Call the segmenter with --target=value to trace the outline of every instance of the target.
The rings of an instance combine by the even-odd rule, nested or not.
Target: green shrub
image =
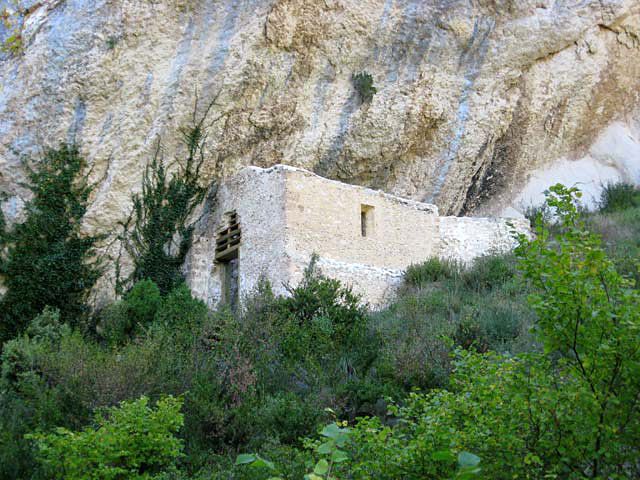
[[[96,325],[96,333],[110,345],[122,345],[132,338],[144,332],[152,323],[162,303],[162,298],[158,287],[152,280],[141,280],[134,285],[121,301],[117,301],[105,307],[99,312]]]
[[[515,267],[513,257],[500,255],[487,255],[475,259],[471,267],[462,271],[461,278],[467,288],[479,290],[485,290],[500,286],[513,278],[515,274]]]
[[[622,182],[616,183],[609,183],[603,186],[603,189],[599,201],[599,210],[602,212],[614,212],[636,207],[640,205],[640,192],[637,187],[631,184]]]
[[[371,74],[365,71],[354,74],[353,73],[352,80],[354,87],[362,103],[370,103],[377,91],[373,83],[373,78]]]
[[[95,327],[96,334],[100,339],[104,340],[110,345],[115,346],[124,344],[130,339],[133,332],[133,325],[131,320],[126,302],[121,300],[108,305],[101,310],[97,315],[97,319]]]
[[[134,341],[115,343],[105,347],[62,324],[38,318],[27,329],[25,334],[7,343],[3,352],[0,396],[0,479],[31,478],[36,473],[31,449],[24,438],[24,434],[35,431],[46,431],[56,425],[75,430],[91,422],[91,413],[96,409],[145,395],[155,400],[163,394],[185,395],[185,427],[186,447],[193,461],[203,461],[198,456],[204,448],[219,449],[230,421],[230,401],[221,380],[220,358],[212,348],[210,333],[212,328],[210,315],[199,317],[187,308],[182,314],[193,322],[155,325],[146,332],[140,332]],[[47,311],[42,316],[55,317],[55,312]],[[194,306],[201,313],[201,303]]]
[[[51,478],[70,480],[81,480],[90,479],[103,480],[120,478],[138,480],[159,478],[159,474],[174,467],[176,461],[182,454],[182,442],[175,435],[183,425],[182,400],[168,396],[158,401],[154,410],[149,405],[149,401],[145,396],[136,401],[122,402],[119,406],[107,410],[106,415],[95,415],[96,428],[88,427],[79,432],[73,432],[64,428],[58,428],[53,433],[28,435],[36,442],[38,450],[38,458]]]
[[[101,264],[96,259],[95,246],[100,237],[86,235],[80,231],[82,220],[92,188],[80,177],[85,164],[76,146],[63,145],[56,149],[47,149],[36,170],[28,168],[28,187],[34,196],[26,205],[26,219],[11,230],[2,232],[2,241],[7,247],[0,252],[0,263],[6,292],[0,301],[0,344],[22,332],[28,323],[48,305],[58,309],[63,320],[77,325],[89,311],[85,300],[101,273]]]
[[[273,444],[295,444],[325,420],[326,415],[323,410],[324,406],[320,404],[312,398],[306,398],[302,395],[298,395],[292,392],[278,392],[259,397],[242,405],[234,416],[231,427],[236,435],[244,436],[246,448],[262,448],[266,445]]]
[[[66,421],[72,421],[78,413],[78,409],[69,410],[66,403],[62,398],[62,390],[57,385],[48,383],[49,378],[46,369],[42,368],[41,359],[50,351],[54,350],[61,340],[71,332],[69,327],[59,322],[59,311],[47,308],[44,312],[33,320],[23,335],[5,343],[1,358],[0,395],[0,479],[32,478],[34,465],[33,450],[23,436],[39,428],[49,428]]]
[[[523,331],[523,326],[530,315],[528,311],[520,306],[497,298],[490,298],[486,300],[479,300],[464,308],[455,333],[453,337],[455,344],[466,349],[472,348],[480,352],[492,351],[518,353],[523,349],[520,342],[528,336]],[[528,345],[524,350],[529,351],[534,349],[532,345]]]
[[[143,327],[150,325],[153,321],[162,302],[160,290],[152,280],[146,279],[137,282],[125,296],[124,299],[127,309],[128,315],[133,325]]]
[[[404,279],[407,284],[414,287],[422,287],[430,283],[454,278],[458,276],[461,268],[459,264],[454,260],[448,259],[443,259],[436,257],[431,257],[422,264],[410,265],[406,270]]]
[[[350,288],[342,285],[339,281],[327,278],[319,274],[314,257],[305,272],[303,279],[298,286],[290,289],[290,296],[278,300],[278,309],[285,320],[285,335],[283,347],[291,356],[300,358],[311,352],[321,355],[332,351],[338,346],[343,346],[355,341],[366,332],[366,311],[359,298]]]
[[[204,302],[193,297],[190,290],[186,284],[182,283],[175,288],[164,297],[154,317],[154,323],[162,325],[166,327],[192,327],[201,323],[208,316],[209,312]]]
[[[366,479],[400,479],[415,480],[427,478],[468,480],[478,475],[482,470],[479,466],[481,459],[475,455],[465,451],[455,452],[444,442],[440,443],[420,435],[425,426],[412,417],[413,412],[409,408],[396,410],[399,421],[397,428],[382,427],[378,419],[371,420],[361,419],[355,429],[347,428],[347,422],[335,422],[326,426],[320,431],[317,439],[307,439],[305,446],[315,458],[313,462],[306,461],[308,474],[304,475],[304,479],[315,480],[329,480],[339,478]],[[251,471],[254,478],[270,478],[274,480],[282,480],[282,476],[274,477],[273,474],[281,474],[281,461],[274,463],[257,454],[240,454],[236,460],[236,466]]]
[[[535,291],[530,297],[530,302],[537,315],[537,328],[546,351],[560,356],[558,377],[566,380],[551,393],[559,395],[571,392],[573,412],[566,418],[568,426],[551,422],[546,428],[563,443],[566,450],[560,464],[565,469],[572,468],[591,478],[623,477],[635,468],[629,462],[638,455],[637,447],[640,443],[640,420],[635,405],[640,393],[640,352],[637,347],[640,324],[640,297],[632,282],[620,275],[602,247],[600,238],[587,230],[584,219],[576,204],[581,194],[577,189],[556,185],[548,193],[547,202],[554,210],[563,228],[554,238],[543,224],[536,225],[535,237],[530,240],[521,235],[517,251],[523,273]],[[577,422],[580,430],[573,430]],[[569,431],[576,435],[565,435]]]
[[[397,395],[405,389],[418,388],[430,388],[446,384],[451,367],[449,358],[450,344],[444,339],[453,337],[456,327],[449,304],[456,301],[449,292],[437,291],[424,294],[405,294],[387,309],[373,314],[371,320],[372,326],[382,340],[379,355],[383,361],[383,365],[376,365],[385,375],[385,381],[399,385]]]

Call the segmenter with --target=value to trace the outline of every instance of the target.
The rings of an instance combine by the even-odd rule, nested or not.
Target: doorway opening
[[[222,296],[221,300],[223,304],[229,305],[233,311],[237,308],[239,300],[239,255],[241,240],[241,231],[237,213],[234,211],[225,213],[227,219],[226,226],[219,230],[216,239],[215,260],[222,268]]]

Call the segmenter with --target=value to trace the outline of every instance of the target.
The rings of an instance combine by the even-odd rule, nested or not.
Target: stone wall
[[[205,225],[197,236],[189,262],[190,283],[195,293],[212,305],[220,299],[224,274],[222,266],[214,262],[216,234],[225,223],[225,214],[234,210],[239,216],[242,233],[240,252],[239,289],[242,298],[254,290],[261,277],[269,280],[276,293],[286,293],[286,286],[298,284],[314,253],[318,256],[318,266],[323,274],[349,285],[373,307],[384,305],[401,285],[404,271],[408,265],[422,262],[432,256],[451,257],[467,263],[481,254],[506,251],[514,246],[512,230],[524,231],[527,227],[524,221],[488,218],[440,217],[435,206],[401,198],[378,191],[330,180],[301,169],[278,165],[267,169],[248,167],[230,181],[223,184],[218,192],[214,215],[209,218],[205,215]],[[364,219],[366,230],[361,227]]]
[[[283,286],[288,280],[289,261],[286,255],[285,241],[286,243],[285,206],[284,196],[285,192],[284,177],[280,171],[248,167],[219,187],[212,210],[213,216],[203,212],[203,222],[195,237],[193,246],[188,259],[188,276],[187,280],[195,294],[213,307],[221,298],[223,272],[220,264],[215,262],[215,243],[217,231],[225,225],[227,212],[235,211],[239,216],[242,234],[242,245],[239,258],[240,296],[244,297],[254,290],[261,277],[267,277],[277,294],[286,292]]]

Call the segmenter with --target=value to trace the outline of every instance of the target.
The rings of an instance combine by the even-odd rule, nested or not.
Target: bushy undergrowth
[[[610,255],[620,273],[627,277],[633,279],[640,287],[640,274],[638,258],[640,260],[640,193],[637,188],[627,184],[609,184],[603,192],[600,203],[600,210],[586,215],[585,219],[590,229],[601,235],[605,248]]]
[[[633,459],[638,446],[638,418],[633,398],[637,398],[637,291],[633,282],[640,235],[640,208],[635,206],[591,214],[577,211],[572,190],[556,187],[547,207],[562,221],[552,229],[541,220],[534,240],[522,238],[517,256],[485,256],[468,265],[433,258],[409,268],[399,297],[383,311],[369,312],[351,290],[335,280],[323,277],[313,261],[301,282],[284,297],[274,295],[268,283],[262,283],[239,311],[210,310],[181,283],[163,291],[151,278],[140,278],[122,298],[96,314],[81,327],[56,305],[45,308],[2,350],[0,385],[0,479],[18,478],[47,479],[62,461],[73,462],[77,478],[240,479],[283,478],[379,478],[383,479],[472,478],[481,472],[489,478],[629,478],[635,474]],[[173,408],[165,444],[175,446],[167,457],[142,435],[140,443],[128,443],[126,429],[156,425],[146,399],[153,404],[168,395],[181,399],[181,413]],[[120,458],[98,437],[132,449]],[[126,463],[130,476],[110,475]],[[157,452],[163,459],[155,463],[150,460]],[[92,468],[94,459],[104,470]]]
[[[609,183],[603,186],[603,188],[599,202],[599,210],[602,212],[609,213],[628,209],[634,207],[640,206],[640,191],[633,184],[622,182],[616,183]]]
[[[173,470],[177,459],[182,454],[182,443],[175,435],[183,423],[183,415],[179,412],[183,401],[169,396],[158,401],[154,408],[150,407],[148,399],[143,397],[135,401],[123,402],[117,407],[113,407],[95,416],[96,427],[86,427],[80,432],[73,432],[61,427],[50,433],[28,434],[27,438],[36,441],[37,455],[47,478],[65,480],[110,479],[147,480],[157,479],[169,470]]]
[[[243,312],[210,311],[182,284],[164,296],[150,280],[138,281],[124,298],[99,312],[93,337],[65,325],[56,310],[48,310],[31,323],[25,334],[8,343],[3,354],[1,396],[0,479],[34,475],[33,449],[23,435],[37,430],[48,431],[55,426],[77,430],[90,422],[95,409],[146,396],[154,400],[165,394],[184,395],[184,426],[181,435],[185,443],[184,470],[211,469],[238,474],[228,462],[230,453],[244,448],[295,457],[304,456],[295,450],[301,440],[335,415],[350,421],[361,415],[385,415],[387,397],[401,399],[414,387],[428,388],[446,383],[451,364],[449,356],[452,346],[444,336],[456,339],[463,318],[474,318],[494,345],[516,349],[514,339],[526,330],[524,320],[514,318],[507,336],[474,301],[485,295],[462,278],[474,270],[463,270],[437,287],[412,287],[388,310],[371,315],[352,292],[337,281],[322,277],[312,262],[302,283],[286,297],[275,297],[266,282],[247,300]],[[298,461],[288,467],[299,474],[305,467]],[[486,287],[502,293],[505,284]],[[464,338],[465,347],[478,343]],[[505,280],[502,272],[495,281]]]
[[[610,479],[637,478],[639,474],[640,416],[636,406],[640,393],[640,351],[637,344],[640,327],[639,293],[632,282],[620,275],[604,250],[599,236],[588,231],[583,213],[577,207],[578,190],[556,185],[550,189],[547,202],[559,222],[554,236],[542,220],[536,224],[534,239],[519,235],[518,266],[530,290],[528,305],[536,312],[535,333],[544,350],[536,353],[504,354],[458,349],[447,389],[434,389],[427,393],[413,393],[401,403],[389,406],[390,420],[378,417],[361,418],[348,428],[345,422],[324,427],[318,439],[309,439],[305,445],[310,458],[305,479],[341,478],[402,480],[469,478],[511,479],[516,478]],[[240,469],[253,469],[253,478],[284,478],[278,463],[255,455],[240,455],[237,460]]]
[[[526,292],[516,277],[515,259],[511,256],[488,256],[477,259],[469,268],[453,261],[430,258],[424,264],[410,266],[405,277],[406,286],[401,296],[388,308],[372,315],[372,327],[385,339],[383,350],[390,363],[386,366],[399,384],[407,388],[418,387],[425,389],[446,384],[452,367],[450,355],[452,341],[459,346],[483,351],[490,350],[515,353],[535,349],[536,343],[529,332],[534,317],[526,305]]]

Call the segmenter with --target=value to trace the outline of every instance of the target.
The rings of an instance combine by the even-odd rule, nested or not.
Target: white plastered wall
[[[239,294],[241,299],[252,293],[256,288],[261,278],[267,279],[277,294],[285,293],[283,285],[287,282],[288,260],[285,249],[284,175],[275,169],[264,169],[248,166],[230,180],[221,185],[217,193],[212,218],[207,219],[205,231],[194,242],[190,260],[188,281],[195,295],[203,300],[210,306],[215,306],[222,297],[223,281],[224,275],[222,265],[215,261],[215,242],[218,231],[225,226],[227,212],[235,211],[238,215],[241,231],[241,244],[239,252]]]

